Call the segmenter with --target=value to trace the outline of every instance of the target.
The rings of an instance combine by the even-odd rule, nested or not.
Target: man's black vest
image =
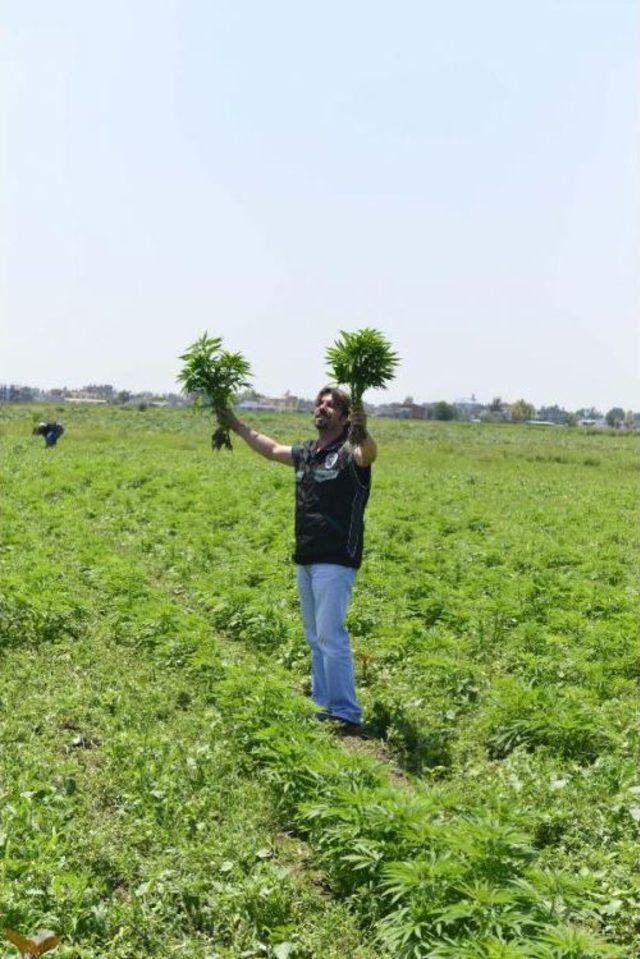
[[[371,481],[371,467],[360,468],[354,462],[352,449],[344,434],[332,444],[318,451],[314,440],[292,446],[292,453],[296,476],[296,505],[295,528],[296,546],[293,558],[296,563],[304,565],[315,563],[332,563],[359,569],[362,559],[364,524],[363,515],[369,496]]]

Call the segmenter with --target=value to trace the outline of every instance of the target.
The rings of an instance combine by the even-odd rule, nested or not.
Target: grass
[[[533,434],[524,427],[374,422],[381,451],[367,521],[367,553],[350,618],[365,709],[371,727],[415,779],[403,790],[391,784],[384,768],[347,753],[313,725],[303,696],[309,670],[289,561],[293,479],[285,468],[262,462],[243,447],[214,459],[208,447],[207,423],[182,410],[65,409],[66,433],[54,451],[30,437],[31,409],[2,408],[0,418],[6,503],[0,549],[2,681],[3,870],[0,882],[5,923],[27,933],[46,925],[64,934],[65,955],[310,956],[571,956],[640,955],[637,852],[640,788],[637,772],[637,675],[634,561],[637,554],[637,437],[561,431]],[[259,429],[287,441],[310,432],[301,417],[263,417]]]

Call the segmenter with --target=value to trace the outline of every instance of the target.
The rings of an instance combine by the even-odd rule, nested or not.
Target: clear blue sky
[[[324,379],[323,352],[342,327],[377,326],[391,338],[404,360],[388,398],[426,400],[470,395],[554,403],[639,408],[640,204],[640,3],[636,0],[366,0],[270,0],[112,0],[108,2],[4,0],[1,193],[3,218],[0,380],[61,387],[104,381],[126,389],[174,390],[178,353],[206,328],[252,359],[258,391],[310,395]]]

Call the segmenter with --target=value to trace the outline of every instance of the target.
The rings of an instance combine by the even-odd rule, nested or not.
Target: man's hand
[[[241,425],[240,421],[231,408],[226,407],[216,409],[216,416],[222,426],[235,432],[238,433]]]
[[[353,408],[350,414],[350,434],[356,437],[363,437],[367,435],[367,417],[365,411],[361,408]]]
[[[356,463],[359,467],[366,467],[371,465],[375,460],[377,456],[377,447],[375,442],[371,436],[367,433],[367,416],[363,409],[357,407],[352,409],[350,416],[349,440],[353,448],[353,456]]]

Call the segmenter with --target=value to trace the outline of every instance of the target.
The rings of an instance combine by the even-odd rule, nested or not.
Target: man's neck
[[[346,429],[343,425],[332,430],[323,431],[319,430],[318,433],[318,438],[316,442],[316,449],[321,450],[329,446],[344,435]]]

